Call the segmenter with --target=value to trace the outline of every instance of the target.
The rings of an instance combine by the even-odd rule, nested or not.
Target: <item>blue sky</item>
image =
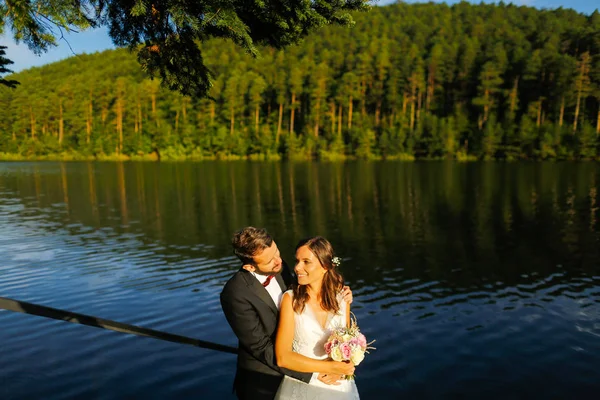
[[[73,56],[73,54],[92,53],[115,47],[109,37],[105,28],[95,30],[65,35],[71,47],[64,41],[60,41],[58,46],[53,48],[39,56],[37,56],[33,53],[22,43],[18,45],[12,40],[12,36],[7,31],[4,35],[0,35],[0,44],[7,46],[7,57],[15,63],[8,67],[17,72],[35,66],[39,66]],[[594,0],[513,0],[512,3],[519,5],[525,5],[540,8],[556,8],[560,7],[571,8],[583,13],[590,14],[596,9],[600,8],[600,5]],[[392,3],[396,0],[379,0],[378,4],[383,5]],[[449,0],[445,3],[453,4],[459,2],[454,0]],[[416,2],[412,0],[408,0],[407,3]],[[504,1],[509,4],[512,1]]]

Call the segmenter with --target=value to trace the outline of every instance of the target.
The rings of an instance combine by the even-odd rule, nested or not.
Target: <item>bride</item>
[[[295,270],[298,280],[281,298],[280,317],[275,346],[278,366],[302,372],[328,371],[333,361],[329,360],[324,347],[332,329],[350,324],[350,308],[339,294],[343,286],[343,279],[333,262],[333,249],[329,241],[322,237],[314,237],[301,241],[296,248],[296,263]],[[354,380],[347,380],[340,376],[340,381],[333,385],[328,385],[318,380],[315,373],[308,384],[285,375],[275,398],[279,400],[288,400],[305,399],[309,400],[326,399],[352,400],[359,399],[358,391]],[[343,373],[351,376],[354,372],[354,366],[350,362]]]

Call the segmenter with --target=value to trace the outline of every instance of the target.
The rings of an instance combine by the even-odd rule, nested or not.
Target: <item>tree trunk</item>
[[[361,94],[362,100],[361,115],[364,117],[366,113],[366,82],[363,80],[361,83]]]
[[[335,107],[335,103],[333,100],[330,104],[331,122],[332,122],[331,127],[331,135],[333,136],[335,132],[335,122],[336,124],[335,115],[336,111]]]
[[[119,154],[121,154],[123,146],[123,107],[122,100],[120,97],[117,101],[117,131],[119,136],[117,152]]]
[[[376,127],[379,127],[380,123],[380,117],[382,102],[381,100],[378,100],[376,106],[375,119],[375,123]]]
[[[139,131],[139,129],[138,116],[137,111],[134,116],[134,133],[137,135]]]
[[[258,136],[259,128],[259,105],[257,102],[255,110],[255,131],[257,136]]]
[[[573,125],[573,134],[576,133],[578,120],[579,116],[580,109],[581,91],[579,88],[577,96],[577,101],[576,105],[575,114]]]
[[[341,137],[342,133],[342,106],[340,103],[339,107],[338,116],[338,136]]]
[[[230,111],[230,135],[233,136],[235,123],[235,118],[234,107],[232,104]]]
[[[30,106],[30,115],[31,137],[34,141],[35,139],[35,126],[36,124],[35,115],[34,115],[32,106]]]
[[[541,124],[543,125],[545,121],[545,117],[546,115],[542,110],[541,117]]]
[[[539,102],[537,115],[536,126],[539,128],[541,124],[542,110],[543,99],[540,99]]]
[[[419,92],[417,99],[418,99],[417,102],[416,121],[418,125],[420,121],[420,113],[422,105],[422,93],[420,89]]]
[[[426,90],[426,98],[425,111],[429,111],[431,103],[434,93],[435,72],[430,69],[430,73],[428,79]]]
[[[417,96],[417,88],[416,79],[413,75],[411,78],[411,82],[410,105],[410,114],[411,112],[410,119],[410,131],[414,130],[415,122],[415,104]]]
[[[108,109],[104,106],[103,106],[101,115],[101,119],[103,127],[103,129],[106,125],[106,122],[108,114]]]
[[[317,137],[319,136],[320,108],[320,102],[321,100],[320,95],[317,99],[316,110],[316,115],[314,133],[315,137]]]
[[[141,101],[138,101],[138,114],[139,128],[139,132],[140,136],[143,135],[143,115],[142,110]]]
[[[276,135],[276,143],[279,143],[279,141],[281,130],[282,123],[283,109],[283,103],[280,103],[279,106],[279,114],[277,130]]]
[[[412,131],[414,130],[415,120],[415,103],[414,98],[411,97],[410,112],[410,130]]]
[[[294,125],[295,109],[295,105],[296,93],[292,93],[291,101],[291,105],[290,124],[290,133],[294,133]]]
[[[59,101],[59,132],[58,141],[59,145],[62,145],[63,140],[64,136],[64,128],[63,107],[63,102],[61,98]]]
[[[484,111],[483,120],[481,125],[483,126],[483,125],[486,121],[487,123],[489,111],[489,90],[486,89],[484,93],[484,98],[485,102],[484,107]]]
[[[577,99],[575,112],[575,116],[573,124],[573,133],[576,133],[577,127],[579,117],[581,101],[582,93],[583,92],[584,80],[586,76],[586,63],[582,60],[580,70],[579,78],[577,81]]]
[[[510,95],[510,100],[511,98],[510,105],[510,113],[514,113],[516,109],[516,104],[518,97],[518,89],[519,77],[516,77],[514,83],[513,88]]]
[[[157,117],[156,98],[156,94],[153,93],[151,96],[152,110],[153,119],[154,119],[156,127],[158,128],[159,126],[159,122]]]
[[[561,127],[562,129],[564,118],[564,112],[565,106],[564,95],[561,99],[560,113],[559,118],[559,127]]]
[[[91,135],[93,119],[93,106],[92,99],[90,96],[90,100],[88,106],[88,114],[86,124],[86,143],[89,144],[91,140]]]
[[[348,130],[351,130],[352,126],[353,105],[353,100],[352,96],[349,97],[349,101],[348,110],[349,108],[348,115]]]
[[[600,98],[598,101],[599,104],[598,105],[597,122],[596,133],[599,134],[600,134]]]
[[[141,119],[140,100],[139,96],[137,96],[136,101],[136,110],[134,114],[135,115],[134,122],[135,120],[134,131],[136,135],[140,133],[141,127]]]

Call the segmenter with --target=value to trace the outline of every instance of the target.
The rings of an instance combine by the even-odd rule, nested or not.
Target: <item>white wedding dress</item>
[[[301,314],[295,313],[295,332],[293,342],[293,351],[314,359],[327,359],[329,355],[325,352],[324,345],[330,335],[331,330],[337,327],[342,327],[346,325],[346,302],[338,298],[340,306],[339,314],[330,313],[324,329],[320,325],[312,309],[307,304]],[[275,397],[276,400],[359,400],[359,395],[355,380],[341,380],[339,385],[328,385],[318,380],[318,374],[314,374],[309,384],[287,376],[283,380]],[[293,293],[290,289],[283,295],[293,297]]]

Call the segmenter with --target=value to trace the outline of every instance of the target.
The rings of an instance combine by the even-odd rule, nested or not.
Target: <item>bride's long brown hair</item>
[[[296,251],[301,247],[306,246],[314,254],[321,264],[326,269],[321,288],[321,307],[325,310],[337,314],[340,308],[337,298],[338,293],[343,289],[343,278],[333,263],[334,252],[331,243],[326,239],[319,236],[314,237],[302,240],[296,245]],[[297,313],[301,313],[304,309],[309,297],[306,285],[301,285],[294,283],[292,288],[293,290],[293,310]]]

